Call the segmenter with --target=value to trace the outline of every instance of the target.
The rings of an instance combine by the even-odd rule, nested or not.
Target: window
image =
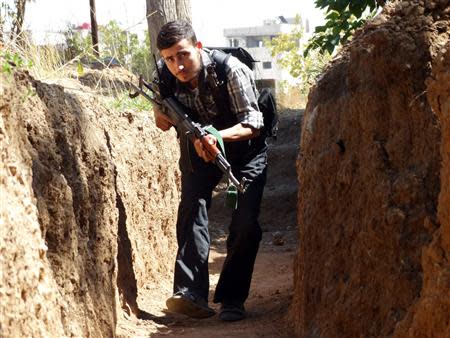
[[[272,68],[272,64],[269,60],[268,62],[263,62],[263,69],[270,69]]]
[[[235,38],[231,38],[230,37],[229,42],[230,47],[239,47],[239,40]]]
[[[246,37],[246,47],[252,48],[263,47],[264,47],[264,37],[258,36],[250,36]]]

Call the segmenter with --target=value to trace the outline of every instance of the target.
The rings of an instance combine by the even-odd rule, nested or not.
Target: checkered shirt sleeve
[[[229,68],[227,74],[227,81],[228,91],[230,95],[230,99],[231,111],[238,116],[237,117],[238,122],[252,127],[256,129],[261,129],[263,126],[263,116],[258,107],[257,100],[258,95],[252,71],[244,64],[234,57],[230,56],[228,63]]]

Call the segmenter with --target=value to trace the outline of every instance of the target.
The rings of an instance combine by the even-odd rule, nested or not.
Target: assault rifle
[[[159,99],[159,85],[156,79],[152,84],[145,81],[141,75],[139,79],[139,85],[137,86],[131,84],[135,91],[134,93],[129,93],[130,98],[135,98],[140,94],[153,103],[164,106],[168,109],[167,116],[174,122],[178,132],[186,134],[193,143],[196,138],[200,140],[204,148],[209,153],[214,157],[214,163],[226,176],[229,182],[230,182],[242,193],[244,193],[247,187],[248,183],[245,177],[243,177],[240,183],[233,174],[231,170],[231,166],[217,146],[209,143],[207,137],[208,133],[200,124],[193,122],[191,118],[184,112],[183,108],[176,98],[171,96],[165,98]],[[150,91],[152,95],[151,97],[144,89],[144,87]]]

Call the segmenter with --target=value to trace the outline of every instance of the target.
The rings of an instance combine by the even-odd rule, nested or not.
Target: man
[[[225,152],[234,174],[239,181],[243,177],[251,180],[245,193],[238,193],[237,207],[233,212],[227,240],[227,254],[215,292],[213,302],[221,304],[219,319],[226,321],[242,320],[246,315],[244,303],[248,296],[254,264],[262,232],[258,222],[258,218],[263,191],[266,180],[267,147],[263,133],[263,117],[258,108],[257,99],[258,95],[251,70],[236,58],[230,57],[227,62],[227,84],[228,94],[226,111],[219,111],[218,106],[207,80],[207,66],[213,62],[210,53],[202,49],[190,24],[182,21],[172,21],[161,27],[157,40],[157,46],[164,62],[173,79],[171,87],[172,93],[189,112],[191,118],[202,125],[211,125],[217,129],[225,144]],[[174,295],[166,301],[169,311],[183,314],[196,318],[204,318],[214,315],[215,311],[208,306],[209,277],[208,268],[208,261],[210,241],[208,230],[208,213],[213,189],[219,182],[223,174],[211,161],[215,158],[206,151],[197,139],[192,146],[185,135],[180,135],[180,168],[182,175],[181,200],[178,211],[177,230],[178,249],[175,266],[174,285]],[[173,123],[163,112],[161,108],[155,108],[155,119],[157,127],[165,131],[171,128]],[[217,144],[217,138],[210,134],[208,140],[212,144]]]

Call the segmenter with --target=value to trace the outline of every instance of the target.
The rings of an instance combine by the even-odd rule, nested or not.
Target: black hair
[[[176,43],[184,39],[190,40],[190,42],[194,45],[198,42],[194,31],[190,23],[185,21],[180,20],[176,20],[167,23],[163,25],[157,37],[157,49],[161,50],[169,48]]]

